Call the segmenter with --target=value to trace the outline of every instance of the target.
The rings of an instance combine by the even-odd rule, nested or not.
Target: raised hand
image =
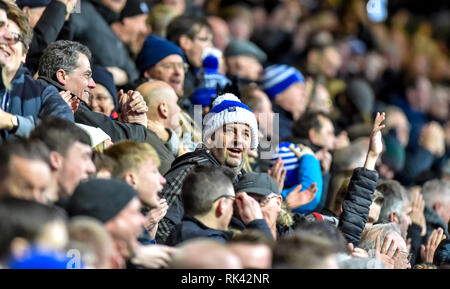
[[[307,204],[313,200],[318,190],[317,185],[316,183],[312,183],[310,187],[303,191],[299,191],[303,188],[301,184],[295,187],[295,189],[290,192],[285,199],[285,202],[289,211]]]
[[[385,120],[385,112],[381,113],[377,112],[372,131],[370,136],[369,149],[366,158],[365,164],[364,166],[366,169],[373,170],[375,169],[375,164],[377,159],[383,150],[382,134],[381,131],[385,126],[385,125],[381,123]]]
[[[433,230],[427,242],[427,246],[421,245],[421,257],[423,261],[424,262],[429,263],[433,263],[434,254],[437,247],[439,246],[440,242],[446,238],[442,228],[438,228],[438,229]]]
[[[242,222],[246,225],[253,221],[257,219],[263,219],[263,215],[259,204],[254,198],[250,197],[247,193],[243,192],[237,194],[236,199],[236,203],[238,211],[238,213]]]
[[[268,173],[272,178],[277,185],[280,194],[283,189],[286,175],[286,170],[283,169],[284,164],[281,159],[281,157],[280,156],[270,170],[268,170]]]
[[[413,193],[412,201],[411,206],[412,210],[411,211],[410,216],[412,223],[419,225],[422,229],[421,235],[424,236],[426,233],[426,223],[424,213],[425,201],[424,203],[423,197],[418,190],[414,190]]]
[[[394,241],[391,241],[388,249],[388,244],[389,238],[387,235],[384,239],[383,245],[380,249],[380,235],[376,236],[375,249],[375,258],[381,260],[385,265],[385,269],[394,269],[395,265],[395,259],[398,258],[400,250],[398,247],[396,249],[395,246]]]

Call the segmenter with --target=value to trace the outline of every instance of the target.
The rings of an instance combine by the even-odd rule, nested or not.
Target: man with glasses
[[[58,91],[53,87],[40,80],[34,80],[32,76],[29,72],[23,65],[25,61],[33,33],[28,21],[27,17],[21,10],[14,6],[5,6],[5,2],[0,2],[0,64],[2,68],[2,78],[0,90],[0,139],[3,141],[17,137],[27,137],[43,116],[51,115],[66,119],[73,122],[74,118],[71,110],[58,93]]]
[[[185,214],[181,223],[175,226],[165,244],[174,246],[184,241],[195,238],[210,238],[222,242],[227,242],[232,238],[233,232],[229,230],[229,225],[234,213],[234,203],[236,203],[237,212],[240,216],[244,224],[246,229],[254,229],[261,230],[269,234],[266,221],[264,219],[258,202],[245,193],[235,196],[232,180],[234,176],[232,171],[225,167],[210,167],[200,166],[193,169],[185,179],[183,183],[181,195],[184,207]]]
[[[203,53],[204,49],[208,47],[213,47],[213,31],[206,18],[189,15],[181,15],[174,19],[167,28],[167,39],[180,47],[185,55],[189,64],[189,70],[185,73],[184,92],[185,96],[189,97],[194,91],[198,84],[198,79],[196,79],[196,70],[202,67]]]

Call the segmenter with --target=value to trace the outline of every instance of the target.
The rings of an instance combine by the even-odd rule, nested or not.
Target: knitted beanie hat
[[[264,70],[264,75],[262,80],[263,84],[262,87],[264,91],[269,97],[272,100],[280,93],[287,89],[291,85],[297,82],[303,83],[305,81],[303,75],[295,68],[291,66],[285,65],[271,65]]]
[[[237,123],[241,123],[249,125],[251,132],[251,149],[256,149],[258,146],[258,128],[256,118],[252,111],[249,108],[249,107],[241,102],[238,97],[231,93],[227,93],[217,97],[213,102],[210,112],[204,117],[203,124],[204,125],[203,132],[203,141],[205,142],[218,129],[228,124]]]
[[[219,86],[222,90],[227,84],[231,84],[231,81],[226,77],[221,74],[217,71],[219,66],[219,59],[214,55],[213,54],[206,56],[203,60],[203,72],[200,78],[200,82],[197,88],[191,97],[191,100],[194,105],[199,104],[203,106],[210,106],[212,101],[217,95],[217,86]]]
[[[158,62],[171,55],[180,55],[185,63],[186,61],[185,57],[180,47],[173,43],[163,38],[154,35],[150,35],[146,39],[140,52],[137,58],[137,67],[142,75],[146,70],[155,66]]]
[[[114,179],[94,179],[82,183],[78,185],[70,199],[68,205],[68,213],[70,217],[81,215],[87,216],[95,218],[104,223],[106,223],[120,213],[128,204],[133,198],[138,196],[137,191],[126,183],[122,181]]]

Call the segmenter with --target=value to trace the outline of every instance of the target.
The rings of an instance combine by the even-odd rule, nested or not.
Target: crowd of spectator
[[[334,0],[0,0],[0,268],[197,269],[425,269],[450,268],[450,105],[449,10],[445,0],[426,5],[420,1]]]

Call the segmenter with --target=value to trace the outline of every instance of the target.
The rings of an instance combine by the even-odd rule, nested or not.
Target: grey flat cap
[[[249,41],[241,40],[232,40],[227,46],[225,50],[225,57],[245,55],[249,55],[255,57],[260,63],[264,63],[266,61],[267,57],[266,53],[253,43]]]

